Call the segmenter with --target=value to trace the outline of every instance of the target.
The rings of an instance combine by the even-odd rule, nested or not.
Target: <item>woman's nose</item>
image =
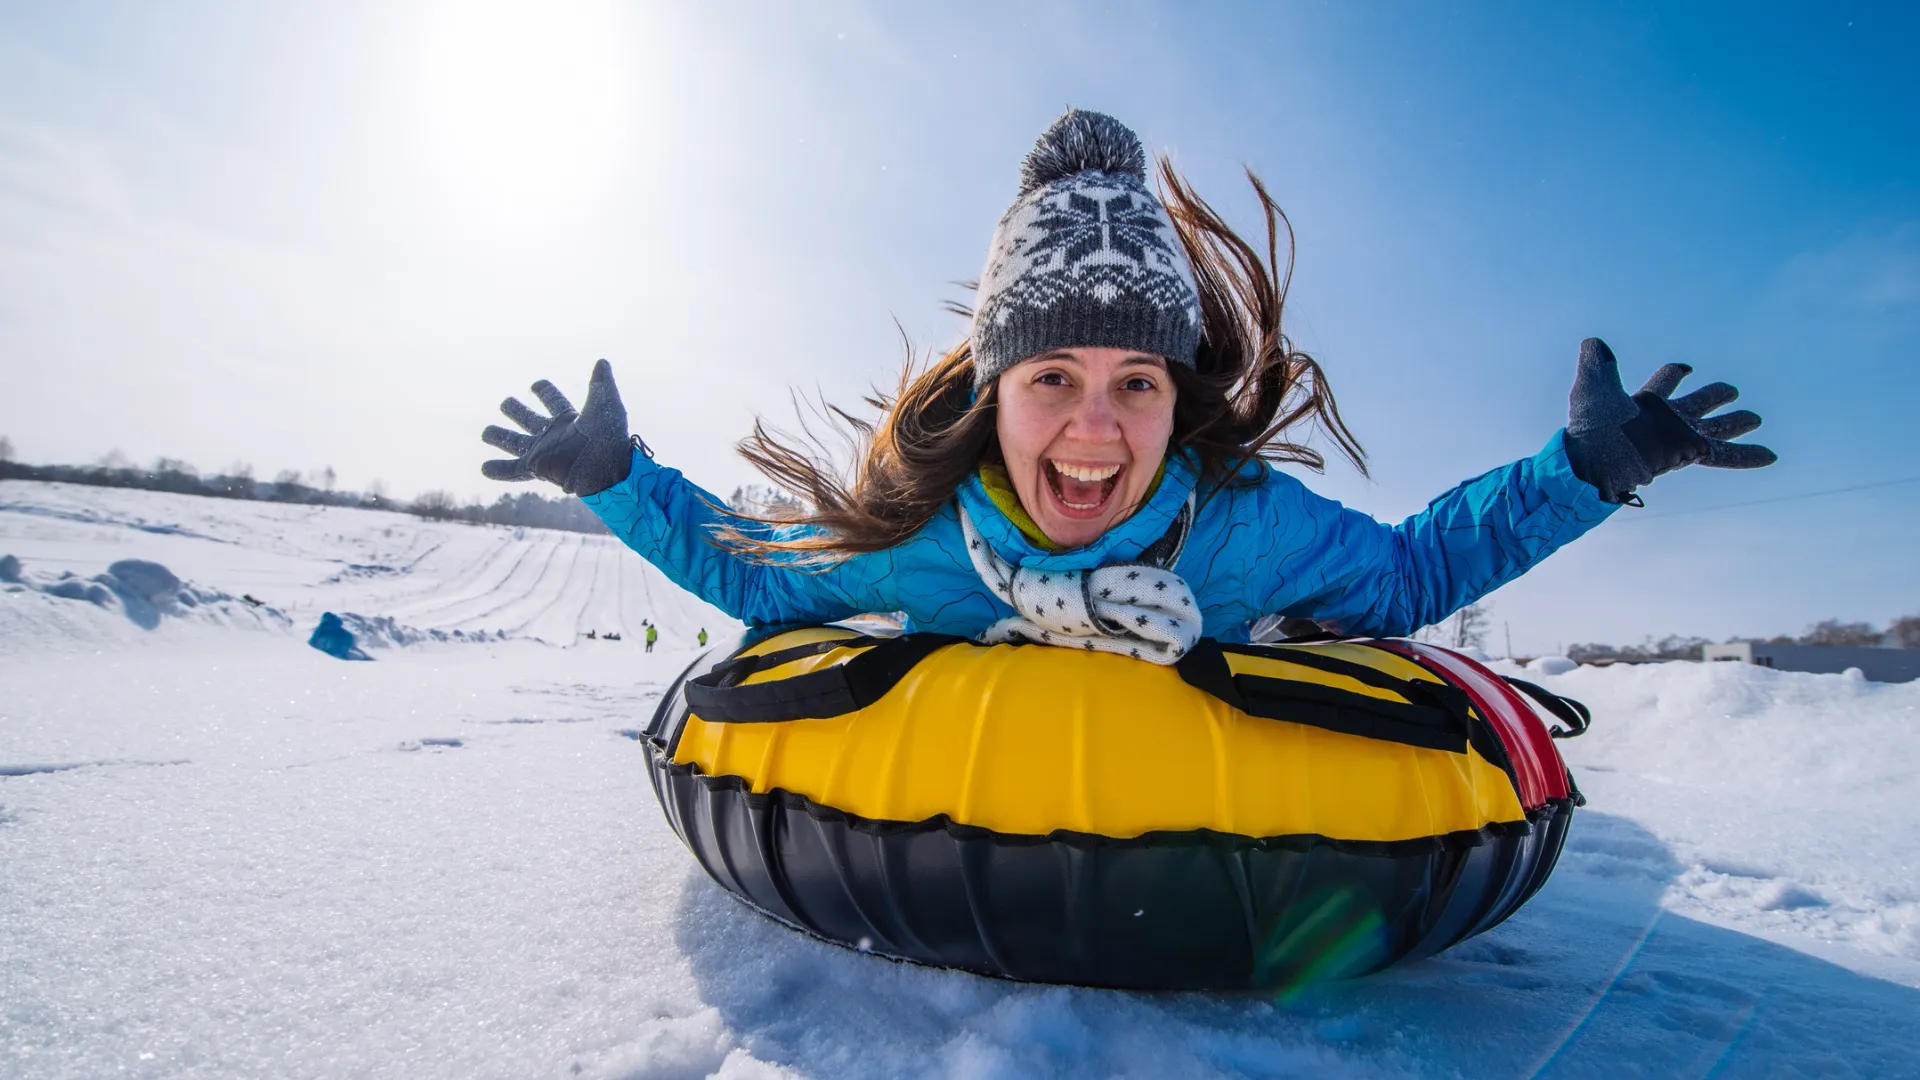
[[[1069,437],[1088,442],[1107,442],[1120,438],[1121,434],[1117,411],[1112,396],[1107,393],[1089,393],[1080,398],[1068,423],[1066,433]]]

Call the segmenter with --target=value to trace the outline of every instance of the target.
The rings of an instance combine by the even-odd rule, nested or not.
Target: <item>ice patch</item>
[[[406,752],[414,752],[426,749],[442,749],[459,748],[465,745],[464,740],[452,737],[428,737],[415,740],[404,740],[397,745],[398,750]]]

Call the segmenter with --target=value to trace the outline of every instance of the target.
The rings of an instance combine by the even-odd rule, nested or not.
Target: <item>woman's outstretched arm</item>
[[[1313,619],[1343,634],[1399,637],[1436,622],[1517,577],[1609,516],[1618,507],[1601,499],[1596,488],[1572,474],[1560,433],[1540,453],[1463,482],[1405,521],[1391,526],[1317,495],[1292,478],[1276,472],[1258,494],[1266,524],[1278,541],[1273,557],[1260,561],[1254,610]]]
[[[686,479],[678,470],[662,466],[635,448],[627,478],[582,500],[617,537],[662,571],[673,582],[748,624],[832,621],[871,611],[891,611],[900,606],[889,593],[886,576],[869,574],[860,555],[819,570],[749,560],[714,543],[714,528],[725,525],[750,531],[757,526],[725,513],[723,502]]]
[[[521,431],[493,425],[483,431],[483,441],[513,456],[484,462],[482,472],[491,479],[513,482],[542,478],[581,498],[615,534],[683,588],[748,624],[830,621],[869,611],[895,611],[891,577],[859,556],[819,571],[749,561],[712,543],[712,527],[721,524],[754,527],[725,513],[719,500],[683,478],[678,471],[658,465],[628,434],[628,418],[608,363],[603,359],[594,366],[585,403],[578,412],[559,390],[543,379],[531,388],[549,414],[544,416],[515,399],[506,399],[501,410]]]
[[[1635,489],[1659,475],[1695,463],[1714,468],[1746,470],[1772,465],[1777,456],[1764,446],[1730,441],[1761,426],[1760,416],[1745,410],[1709,415],[1738,398],[1735,387],[1715,382],[1680,398],[1670,397],[1692,369],[1680,363],[1661,366],[1636,395],[1624,391],[1613,352],[1596,337],[1582,342],[1569,404],[1569,424],[1539,454],[1464,482],[1398,526],[1389,527],[1310,493],[1278,472],[1262,490],[1274,530],[1314,554],[1297,562],[1307,582],[1267,580],[1257,611],[1312,618],[1346,634],[1402,635],[1438,621],[1521,574],[1624,504],[1641,505]],[[1270,574],[1289,572],[1283,561],[1271,561]]]

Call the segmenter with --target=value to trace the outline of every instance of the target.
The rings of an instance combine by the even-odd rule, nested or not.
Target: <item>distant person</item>
[[[1692,464],[1743,470],[1773,463],[1765,447],[1728,441],[1761,424],[1751,411],[1707,415],[1736,399],[1734,387],[1718,382],[1672,397],[1690,367],[1667,363],[1630,397],[1611,351],[1597,338],[1581,342],[1565,424],[1536,453],[1463,481],[1396,526],[1319,496],[1279,463],[1320,469],[1323,456],[1297,439],[1314,429],[1365,474],[1364,453],[1340,417],[1322,365],[1294,347],[1281,325],[1291,266],[1274,257],[1291,230],[1264,187],[1252,182],[1265,227],[1253,243],[1234,233],[1162,157],[1156,194],[1138,137],[1106,114],[1069,110],[1027,155],[1015,201],[999,221],[978,286],[969,337],[930,367],[909,366],[875,422],[855,428],[859,456],[844,481],[839,466],[760,427],[741,445],[748,460],[803,500],[802,510],[776,517],[733,512],[634,439],[608,362],[595,365],[581,411],[548,381],[533,384],[546,416],[511,398],[501,408],[523,431],[489,426],[482,439],[511,455],[482,466],[494,480],[544,479],[583,499],[615,536],[703,600],[748,625],[828,622],[867,612],[905,611],[907,630],[1100,651],[1171,665],[1203,638],[1248,641],[1251,621],[1273,615],[1312,620],[1342,635],[1407,636],[1496,590],[1615,513],[1658,475]],[[1503,408],[1475,416],[1431,415],[1433,437],[1495,421],[1518,428],[1524,394],[1509,394]],[[1427,371],[1474,347],[1439,336],[1415,362]],[[1524,370],[1537,359],[1504,359],[1515,385],[1544,385]],[[1544,424],[1552,414],[1529,400],[1523,411]]]
[[[656,627],[649,623],[646,628],[644,652],[651,653],[653,650],[658,638],[658,631]]]
[[[703,627],[698,631],[697,640],[699,646],[704,647],[708,641],[708,633]]]

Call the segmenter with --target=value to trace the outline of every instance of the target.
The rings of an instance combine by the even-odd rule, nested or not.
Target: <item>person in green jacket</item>
[[[651,653],[658,639],[658,630],[654,625],[650,624],[646,627],[645,642],[645,652]]]
[[[702,647],[706,646],[708,639],[707,631],[703,627],[698,631],[697,638],[698,645]]]

